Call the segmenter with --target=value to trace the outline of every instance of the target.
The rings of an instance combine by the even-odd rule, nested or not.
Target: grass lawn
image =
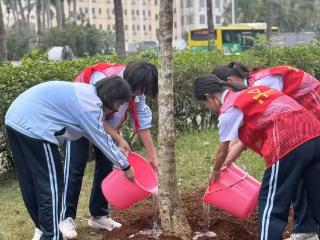
[[[186,134],[178,138],[176,146],[178,183],[181,192],[190,191],[194,189],[202,188],[207,185],[209,171],[218,141],[218,136],[217,131],[210,129],[205,129],[198,132]],[[0,240],[14,240],[31,239],[34,232],[34,227],[32,222],[23,203],[17,180],[13,176],[4,182],[0,182]],[[76,222],[79,240],[93,240],[102,239],[103,235],[102,231],[93,230],[88,228],[87,223],[87,219],[89,218],[88,205],[91,188],[94,162],[90,162],[87,167],[82,188],[78,209],[77,218]],[[240,167],[246,170],[255,177],[260,180],[262,177],[264,167],[263,162],[259,156],[247,150],[237,162]]]

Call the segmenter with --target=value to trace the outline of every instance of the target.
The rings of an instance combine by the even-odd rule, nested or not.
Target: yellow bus
[[[225,26],[215,26],[215,48],[222,51],[226,54],[233,53],[241,53],[249,48],[253,46],[253,38],[256,38],[258,34],[266,34],[266,23],[238,23]],[[208,51],[208,28],[202,28],[200,29],[193,29],[188,32],[188,46],[190,50],[197,51]],[[272,27],[272,32],[278,32],[278,27]]]

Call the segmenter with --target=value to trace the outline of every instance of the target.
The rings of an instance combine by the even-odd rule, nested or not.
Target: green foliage
[[[114,48],[115,44],[115,37],[113,33],[98,30],[92,26],[88,25],[84,26],[72,24],[68,24],[61,30],[54,28],[50,29],[50,31],[44,34],[41,40],[41,49],[46,52],[50,47],[55,46],[60,46],[69,45],[72,49],[77,57],[92,56],[98,54],[110,54]]]

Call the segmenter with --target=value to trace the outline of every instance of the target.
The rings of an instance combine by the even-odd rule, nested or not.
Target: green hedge
[[[274,47],[258,46],[242,55],[230,55],[224,56],[219,52],[208,53],[202,52],[176,52],[174,55],[174,72],[173,76],[175,85],[175,104],[176,126],[179,131],[184,131],[188,129],[196,129],[208,124],[211,125],[215,122],[215,117],[195,103],[192,97],[192,92],[191,88],[193,80],[199,75],[210,73],[214,66],[218,64],[227,63],[234,60],[242,61],[251,67],[267,67],[282,64],[286,64],[300,68],[309,72],[319,78],[320,76],[320,46],[317,42],[306,45],[302,45],[294,47]],[[77,73],[86,66],[93,64],[100,61],[108,61],[125,63],[132,60],[146,60],[157,64],[157,56],[153,53],[145,53],[138,55],[131,56],[124,60],[120,60],[115,55],[107,56],[100,56],[92,57],[71,61],[58,62],[46,60],[46,56],[44,56],[35,51],[25,56],[22,60],[21,66],[14,66],[10,63],[5,63],[0,66],[0,98],[1,102],[0,107],[1,125],[3,124],[5,112],[12,101],[22,92],[30,87],[43,81],[56,80],[72,80]],[[196,120],[198,115],[201,116],[202,121],[199,127]],[[156,109],[156,103],[155,101],[150,104]]]

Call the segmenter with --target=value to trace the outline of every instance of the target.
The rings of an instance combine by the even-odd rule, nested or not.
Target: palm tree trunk
[[[267,12],[267,28],[266,37],[268,42],[270,42],[271,38],[272,30],[272,11],[273,13],[272,6],[272,0],[266,0]]]
[[[21,17],[22,18],[23,26],[26,26],[27,22],[24,12],[22,5],[22,1],[20,0],[18,0],[18,5]]]
[[[6,43],[6,34],[4,22],[4,18],[2,10],[2,4],[0,0],[0,62],[3,61],[7,60]]]
[[[42,29],[40,28],[42,28],[41,25],[41,0],[36,0],[36,11],[37,27],[37,31],[38,35],[41,34],[42,30],[41,32]]]
[[[215,45],[215,33],[213,21],[212,6],[212,0],[207,0],[207,16],[208,34],[208,51],[212,51],[214,49]]]
[[[51,13],[50,8],[51,4],[50,0],[46,0],[46,7],[47,23],[47,28],[50,29],[51,27]]]
[[[123,15],[122,0],[114,0],[114,5],[115,23],[116,41],[116,49],[117,55],[121,58],[123,58],[125,55],[125,37],[124,32]]]
[[[61,8],[62,16],[61,14],[62,18],[62,26],[64,26],[66,21],[65,13],[65,9],[64,0],[61,0]]]
[[[173,83],[173,79],[172,66],[173,68],[172,57],[173,51],[172,46],[173,24],[173,0],[160,0],[160,8],[159,19],[161,19],[160,23],[160,34],[159,71],[159,95],[158,99],[159,111],[159,127],[158,142],[159,144],[158,151],[160,163],[159,168],[159,212],[162,227],[165,235],[171,235],[183,238],[184,239],[190,239],[191,233],[191,229],[183,213],[181,202],[177,186],[175,151],[175,143],[176,139],[175,135],[174,116]]]
[[[74,19],[74,23],[76,23],[77,19],[77,8],[76,10],[77,4],[77,0],[73,0],[73,12],[74,16],[73,14]]]
[[[58,29],[62,29],[63,24],[62,15],[62,11],[61,0],[55,0],[56,6],[56,11],[57,25]]]
[[[31,0],[27,0],[27,22],[29,26],[30,20],[31,6]]]
[[[42,25],[42,32],[45,32],[46,26],[46,16],[45,3],[46,5],[45,1],[41,1],[41,8],[42,22],[41,27]]]

